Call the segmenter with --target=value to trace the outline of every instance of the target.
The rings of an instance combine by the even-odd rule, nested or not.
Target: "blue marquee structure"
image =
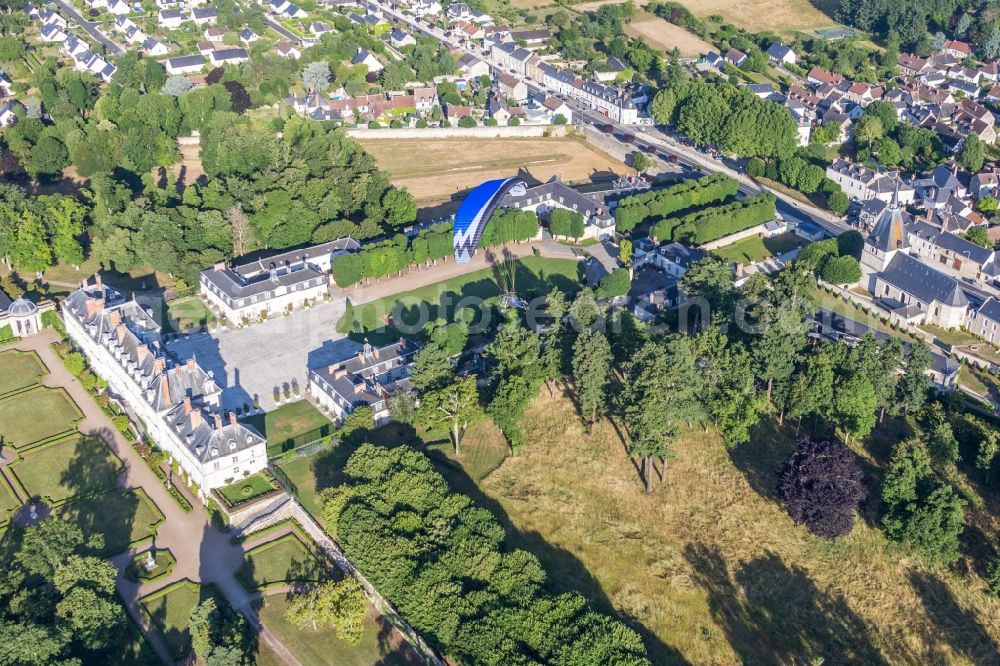
[[[523,180],[516,178],[504,178],[484,182],[471,191],[463,201],[455,217],[453,239],[455,258],[458,263],[467,263],[478,246],[487,223],[502,199],[508,194],[515,196],[524,196],[527,186]]]

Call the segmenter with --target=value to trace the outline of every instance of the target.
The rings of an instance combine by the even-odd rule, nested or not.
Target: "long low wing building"
[[[93,284],[85,283],[62,302],[62,309],[67,333],[87,357],[93,370],[108,382],[109,389],[123,401],[130,416],[140,421],[155,444],[177,461],[204,498],[211,489],[222,486],[264,469],[267,463],[266,441],[256,430],[239,422],[233,412],[224,413],[219,403],[221,390],[210,373],[201,368],[193,358],[180,363],[169,354],[161,341],[160,326],[136,301],[103,284],[98,276]]]

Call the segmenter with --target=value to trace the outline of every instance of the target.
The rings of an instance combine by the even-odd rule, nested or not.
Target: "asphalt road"
[[[58,6],[62,15],[69,21],[75,22],[94,40],[105,46],[106,50],[109,55],[118,56],[122,55],[126,52],[118,45],[107,37],[97,29],[98,23],[86,20],[75,8],[73,5],[68,3],[63,0],[52,0],[53,3]]]

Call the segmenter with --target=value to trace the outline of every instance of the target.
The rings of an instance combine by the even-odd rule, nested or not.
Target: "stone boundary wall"
[[[569,125],[523,125],[519,126],[498,126],[494,127],[482,126],[470,128],[453,127],[447,128],[405,128],[393,129],[387,128],[379,129],[357,128],[348,129],[346,134],[357,139],[407,139],[454,138],[523,138],[549,136],[562,137],[568,134]]]

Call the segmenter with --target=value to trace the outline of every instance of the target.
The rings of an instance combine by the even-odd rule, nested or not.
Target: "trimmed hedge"
[[[762,193],[733,203],[706,209],[689,214],[679,218],[667,218],[654,223],[649,235],[661,242],[668,241],[676,241],[691,245],[704,244],[763,223],[776,218],[775,197],[768,193]]]
[[[666,189],[647,192],[623,198],[620,202],[615,214],[618,231],[628,231],[650,218],[663,218],[673,213],[687,209],[693,206],[721,201],[737,195],[738,182],[722,173],[714,173],[698,179],[687,180]]]

